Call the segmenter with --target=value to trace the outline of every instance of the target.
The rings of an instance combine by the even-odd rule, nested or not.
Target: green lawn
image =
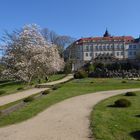
[[[19,88],[24,88],[21,90],[26,89],[30,88],[26,85],[28,84],[24,84],[23,82],[16,82],[12,81],[14,82],[8,82],[0,85],[0,91],[5,91],[5,93],[0,95],[1,96],[2,96],[14,93],[18,91],[22,91],[17,89]]]
[[[140,140],[140,116],[138,118],[138,116],[140,113],[140,92],[137,92],[137,96],[129,97],[127,97],[123,95],[112,97],[103,101],[96,105],[95,109],[94,110],[91,114],[91,126],[93,133],[94,131],[93,135],[95,136],[96,140]],[[108,107],[109,105],[113,105],[114,101],[121,98],[124,98],[130,100],[132,104],[132,106],[127,108],[120,108],[112,107]],[[134,134],[134,136],[131,136],[132,131]],[[135,133],[133,132],[137,132],[137,136]]]
[[[49,77],[49,82],[58,80],[63,78],[67,75],[63,74],[55,74],[50,76]]]
[[[4,94],[0,94],[0,96],[2,96],[14,93],[25,90],[31,88],[38,83],[37,82],[37,81],[34,80],[33,83],[32,87],[31,85],[29,86],[26,82],[26,84],[22,82],[7,81],[0,81],[0,91],[5,91],[5,93]],[[49,77],[49,81],[53,81],[58,80],[64,77],[66,75],[62,74],[56,74],[54,75],[50,75]],[[18,88],[23,88],[19,90],[18,89]]]
[[[87,79],[77,80],[73,80],[67,83],[63,84],[64,85],[60,88],[54,91],[53,91],[48,95],[38,100],[34,100],[34,101],[28,104],[23,108],[15,112],[14,112],[7,116],[2,117],[1,115],[0,120],[0,126],[4,126],[7,125],[12,124],[23,121],[32,117],[36,115],[40,112],[52,105],[68,98],[84,94],[91,93],[98,91],[109,90],[119,89],[130,88],[139,88],[140,86],[140,81],[127,81],[127,83],[122,83],[122,80],[120,79],[99,79],[85,78]]]

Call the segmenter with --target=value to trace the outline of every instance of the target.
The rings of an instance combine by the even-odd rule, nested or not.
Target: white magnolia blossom
[[[30,82],[34,77],[39,75],[41,76],[45,76],[48,74],[54,73],[62,70],[64,66],[64,62],[62,58],[61,58],[57,49],[57,46],[47,43],[44,38],[41,34],[39,28],[35,25],[26,25],[21,31],[18,35],[14,35],[16,36],[16,39],[11,38],[11,42],[7,44],[8,48],[6,52],[6,54],[3,59],[5,64],[6,64],[7,68],[3,73],[4,74],[8,75],[13,78]]]

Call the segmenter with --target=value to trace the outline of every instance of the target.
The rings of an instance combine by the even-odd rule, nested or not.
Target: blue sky
[[[12,31],[16,28],[21,28],[24,24],[35,23],[39,25],[43,28],[43,27],[47,27],[53,30],[59,34],[64,34],[69,35],[76,38],[92,36],[101,36],[107,27],[112,35],[131,35],[135,37],[138,37],[140,33],[140,0],[0,0],[0,38],[2,35],[4,30]]]

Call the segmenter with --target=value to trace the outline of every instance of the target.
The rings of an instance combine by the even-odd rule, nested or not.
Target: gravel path
[[[13,102],[18,100],[22,99],[31,95],[33,95],[45,90],[50,89],[48,88],[39,88],[41,89],[37,88],[33,88],[28,90],[27,90],[13,94],[8,95],[0,97],[0,106]]]
[[[72,79],[73,79],[73,75],[72,74],[68,74],[67,76],[62,79],[50,82],[46,83],[38,84],[37,86],[41,88],[42,87],[48,87],[54,85],[55,85],[66,82]]]
[[[0,140],[90,140],[89,119],[90,112],[92,111],[93,106],[103,99],[119,94],[129,91],[136,91],[140,90],[140,88],[138,89],[132,89],[122,90],[108,91],[98,92],[91,94],[84,95],[71,98],[64,101],[56,104],[47,109],[33,118],[21,123],[2,128],[0,128]]]
[[[24,98],[38,93],[45,90],[46,90],[50,89],[46,87],[47,88],[34,88],[20,92],[13,94],[8,95],[0,97],[0,106],[13,102]],[[62,79],[55,81],[47,83],[45,84],[48,85],[53,85],[65,82],[73,78],[73,74],[72,76],[71,74],[67,76]]]

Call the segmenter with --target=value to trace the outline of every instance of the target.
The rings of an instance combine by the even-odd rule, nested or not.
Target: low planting
[[[125,99],[119,99],[114,102],[114,107],[127,107],[131,106],[131,102],[129,100]]]
[[[122,81],[122,83],[127,83],[127,81]]]
[[[50,93],[50,90],[46,90],[42,92],[42,95],[46,95]]]
[[[61,87],[60,83],[59,85],[54,85],[52,88],[52,90],[58,90],[56,89],[61,88]]]
[[[88,75],[84,70],[80,70],[76,72],[75,71],[74,78],[76,79],[80,79],[88,77]]]
[[[30,96],[28,97],[23,100],[25,103],[31,102],[35,99],[34,98],[33,96]]]
[[[6,93],[6,91],[4,90],[0,90],[0,95],[2,95]]]
[[[129,92],[125,93],[125,96],[136,96],[136,93],[134,92]]]
[[[0,116],[0,126],[4,126],[20,122],[28,119],[38,114],[39,113],[52,105],[69,98],[76,96],[99,91],[111,90],[120,89],[135,88],[139,88],[140,86],[140,82],[138,81],[129,81],[125,84],[123,84],[121,83],[121,79],[112,79],[94,78],[95,79],[89,78],[85,78],[83,79],[75,79],[67,83],[63,84],[63,86],[62,86],[56,90],[52,90],[51,93],[46,96],[43,96],[37,100],[35,100],[32,102],[26,104],[26,106],[12,113],[7,116]],[[139,114],[138,111],[135,115]],[[93,82],[93,84],[90,83]],[[111,103],[113,103],[112,101]]]
[[[23,87],[19,87],[19,88],[16,89],[18,90],[24,90],[24,88]]]
[[[114,103],[116,101],[121,99],[122,98],[127,100],[128,101],[127,99],[128,98],[123,95],[119,95],[105,100],[96,105],[94,109],[91,114],[91,127],[95,140],[137,140],[133,135],[132,137],[131,133],[136,132],[140,130],[140,121],[139,117],[136,117],[139,115],[140,97],[140,92],[137,92],[137,97],[129,98],[130,103],[131,101],[131,106],[127,107],[128,108],[112,107],[108,107],[109,105]]]

